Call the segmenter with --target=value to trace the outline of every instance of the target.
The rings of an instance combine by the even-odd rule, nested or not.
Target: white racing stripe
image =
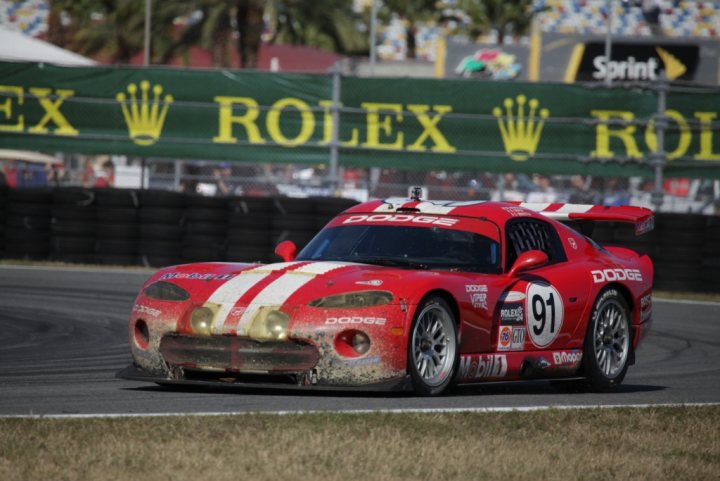
[[[273,272],[289,268],[300,263],[298,262],[288,262],[262,266],[242,272],[222,285],[208,298],[207,303],[218,304],[221,306],[215,316],[213,324],[213,332],[220,335],[223,331],[223,326],[229,313],[239,299],[249,290],[259,282]]]
[[[486,203],[486,201],[480,200],[474,200],[470,201],[450,201],[445,204],[446,205],[450,207],[459,207],[477,205]]]
[[[547,217],[559,220],[566,220],[569,218],[569,214],[576,213],[585,213],[594,207],[594,205],[588,204],[566,204],[554,211],[545,211],[552,204],[548,203],[521,203],[520,206],[542,214]]]
[[[455,208],[480,204],[486,201],[423,201],[414,206],[420,213],[425,214],[446,215],[452,212]],[[394,212],[403,206],[412,202],[410,199],[390,198],[385,200],[383,204],[376,208],[373,212]]]
[[[279,416],[313,414],[408,414],[426,414],[487,413],[530,412],[554,410],[584,410],[607,409],[644,409],[678,407],[709,407],[720,406],[720,403],[657,403],[659,404],[597,405],[572,405],[484,407],[449,408],[372,409],[350,410],[290,410],[268,411],[232,411],[226,412],[212,411],[208,412],[148,413],[110,413],[88,414],[36,414],[0,415],[0,419],[88,419],[129,418],[205,416],[209,417],[228,416],[274,415]]]
[[[537,212],[541,212],[551,205],[550,203],[521,203],[520,206],[521,207]]]
[[[411,202],[407,199],[395,198],[389,198],[384,201],[380,206],[373,210],[373,212],[380,212],[378,213],[387,212],[394,212],[405,204]]]
[[[431,202],[420,202],[416,207],[421,213],[426,214],[432,214],[445,215],[449,213],[457,207],[455,206],[448,206]]]
[[[299,268],[285,273],[262,290],[250,303],[243,314],[238,323],[237,330],[238,335],[242,336],[246,334],[251,322],[259,310],[263,306],[280,306],[299,289],[312,280],[318,275],[324,274],[336,269],[348,266],[350,263],[326,262],[315,262],[303,266]]]
[[[554,212],[561,213],[567,213],[565,214],[574,213],[583,213],[587,212],[595,206],[591,204],[566,204]]]

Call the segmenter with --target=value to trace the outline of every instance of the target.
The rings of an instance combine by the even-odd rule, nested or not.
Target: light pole
[[[605,54],[606,65],[608,65],[611,59],[612,49],[612,35],[613,15],[614,17],[613,8],[613,0],[606,0],[607,20],[606,28],[605,47]],[[610,74],[609,66],[606,70],[605,85],[609,87],[612,85],[612,79]]]
[[[151,31],[151,20],[152,0],[145,0],[145,11],[144,34],[144,66],[148,66],[150,63],[150,55],[151,37],[150,33]]]
[[[375,76],[376,52],[376,42],[377,24],[378,4],[378,0],[372,0],[371,8],[370,31],[369,45],[370,49],[370,57],[369,61],[370,65],[370,76]]]

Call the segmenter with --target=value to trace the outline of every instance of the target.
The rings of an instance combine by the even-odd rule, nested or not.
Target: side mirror
[[[285,240],[276,246],[275,251],[274,249],[275,254],[282,258],[285,262],[289,262],[295,259],[297,248],[293,241]]]
[[[538,250],[531,250],[522,253],[516,260],[506,275],[509,277],[515,277],[519,272],[545,265],[550,261],[546,253]]]

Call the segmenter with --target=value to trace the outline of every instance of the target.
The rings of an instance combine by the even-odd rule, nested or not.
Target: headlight
[[[214,315],[213,311],[209,308],[205,306],[194,309],[190,316],[190,322],[193,332],[203,335],[211,335],[212,323]]]
[[[143,292],[145,296],[153,299],[165,301],[184,301],[190,299],[190,294],[182,288],[174,284],[163,281],[158,281],[146,287]]]
[[[252,323],[251,327],[248,333],[249,337],[259,340],[287,340],[289,320],[289,316],[273,307],[262,307],[259,311]]]
[[[266,321],[266,330],[276,339],[284,339],[287,337],[287,333],[289,321],[288,317],[283,313],[279,311],[270,312]]]
[[[355,308],[379,306],[388,304],[393,300],[393,296],[390,292],[382,291],[361,291],[325,297],[313,300],[308,304],[313,307],[330,308]]]

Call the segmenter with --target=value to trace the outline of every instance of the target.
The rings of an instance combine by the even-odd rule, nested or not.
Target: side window
[[[509,269],[521,253],[531,250],[540,250],[546,253],[548,256],[550,264],[567,261],[567,259],[556,231],[552,226],[542,221],[525,219],[521,220],[511,220],[506,224],[507,250],[507,262],[506,269]]]

